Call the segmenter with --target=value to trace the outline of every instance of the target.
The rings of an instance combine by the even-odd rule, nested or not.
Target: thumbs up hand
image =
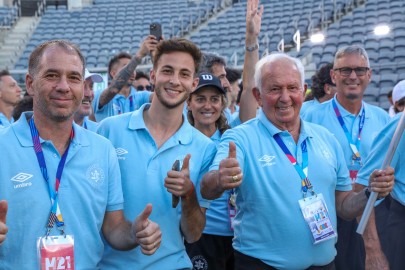
[[[7,202],[3,200],[1,201],[0,202],[0,245],[5,240],[8,229],[6,225],[6,218],[8,207]]]
[[[158,224],[150,220],[149,221],[149,217],[152,212],[152,205],[148,204],[145,208],[142,213],[138,215],[132,225],[132,230],[135,234],[137,243],[140,247],[142,253],[146,255],[150,255],[154,254],[159,247],[161,243],[161,237],[162,233]]]
[[[222,160],[219,165],[219,179],[218,186],[223,190],[227,190],[235,188],[241,185],[243,177],[243,175],[237,159],[236,158],[236,146],[234,142],[229,142],[229,150],[228,157]]]
[[[180,171],[171,170],[167,174],[164,185],[170,193],[176,196],[182,197],[183,199],[190,196],[194,193],[194,183],[190,180],[189,163],[191,157],[190,153],[184,158],[182,167]]]

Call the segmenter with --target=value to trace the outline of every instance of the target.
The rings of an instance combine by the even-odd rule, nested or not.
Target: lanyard
[[[47,235],[53,227],[54,223],[56,223],[57,227],[63,232],[64,223],[61,212],[59,207],[58,198],[58,192],[62,175],[63,170],[70,146],[70,143],[67,148],[65,152],[62,156],[57,169],[55,184],[55,190],[53,190],[50,183],[46,164],[39,137],[38,131],[36,127],[34,122],[34,118],[32,117],[29,122],[30,129],[35,151],[37,158],[44,180],[47,182],[51,200],[51,212],[49,217],[47,226],[48,230]],[[70,136],[70,142],[73,140],[74,136],[74,132],[73,127]]]
[[[301,179],[301,187],[303,194],[305,198],[308,191],[309,190],[313,196],[314,194],[313,187],[307,176],[308,172],[308,153],[307,149],[306,140],[304,140],[301,144],[302,155],[303,157],[302,167],[300,166],[295,158],[291,153],[283,141],[280,135],[278,133],[273,136],[275,140],[279,146],[285,154],[299,175]]]
[[[340,124],[350,145],[351,149],[353,153],[353,160],[361,160],[360,154],[358,150],[360,146],[361,134],[364,124],[365,118],[365,113],[364,106],[360,116],[359,125],[357,139],[355,143],[353,141],[351,134],[348,130],[345,124],[340,112],[334,99],[332,99],[332,102],[335,113]]]
[[[133,97],[131,94],[129,97],[129,108],[130,106],[129,110],[130,112],[134,111],[134,106]],[[118,100],[117,99],[116,105],[117,103],[117,114],[121,114],[123,113],[123,109],[122,109],[120,104]],[[124,106],[125,108],[125,103]]]

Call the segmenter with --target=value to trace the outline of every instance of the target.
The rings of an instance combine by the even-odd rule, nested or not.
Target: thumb
[[[147,204],[142,213],[140,213],[136,219],[137,223],[139,223],[142,229],[142,230],[146,228],[148,226],[149,222],[149,220],[148,219],[152,212],[152,204]]]
[[[6,224],[6,218],[8,207],[7,201],[3,200],[1,201],[0,202],[0,222],[4,222],[2,223]]]
[[[228,158],[236,158],[236,146],[234,142],[229,142],[229,149]]]
[[[189,154],[187,154],[183,161],[183,163],[181,171],[188,170],[189,170],[189,161],[191,157],[191,155]]]

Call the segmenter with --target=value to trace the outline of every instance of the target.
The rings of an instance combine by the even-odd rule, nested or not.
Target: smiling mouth
[[[292,105],[288,106],[280,107],[277,108],[281,111],[286,111],[290,109],[291,107],[292,109]]]
[[[201,114],[206,117],[210,117],[214,115],[214,113],[212,112],[202,112]]]

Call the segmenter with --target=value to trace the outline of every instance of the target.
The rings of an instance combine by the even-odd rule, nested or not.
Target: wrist
[[[253,52],[259,49],[259,45],[257,42],[253,44],[246,44],[245,47],[245,51],[249,52]]]
[[[190,181],[192,186],[191,186],[190,190],[184,195],[180,197],[183,199],[186,199],[190,197],[194,193],[195,189],[194,185],[192,181]]]
[[[371,194],[371,192],[369,186],[365,188],[364,189],[364,193],[367,198],[368,200]],[[379,197],[378,194],[376,199],[379,200],[381,200],[385,198],[386,197]]]

